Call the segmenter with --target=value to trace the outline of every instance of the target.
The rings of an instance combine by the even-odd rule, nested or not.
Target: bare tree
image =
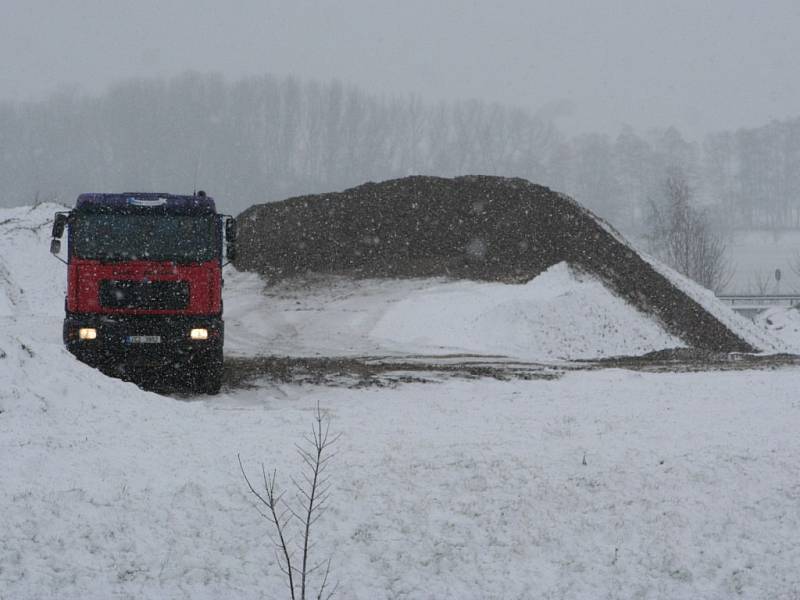
[[[772,280],[772,274],[766,271],[758,270],[753,273],[750,279],[749,287],[752,292],[762,296],[766,295],[769,291]]]
[[[328,591],[331,562],[330,558],[312,564],[310,557],[312,546],[312,527],[324,513],[331,486],[325,471],[334,455],[329,453],[329,449],[338,440],[339,435],[331,437],[329,431],[329,421],[324,418],[318,403],[311,435],[305,437],[306,446],[297,445],[297,451],[304,464],[302,481],[291,479],[296,492],[295,502],[284,500],[284,492],[277,490],[277,471],[268,474],[262,462],[263,491],[256,489],[246,474],[241,458],[237,453],[240,469],[250,491],[260,505],[259,512],[272,526],[274,533],[270,538],[275,546],[277,563],[287,579],[291,600],[306,600],[310,576],[324,566],[321,582],[315,596],[316,600],[330,599],[336,591],[336,585]],[[300,530],[296,537],[291,534],[293,522]],[[300,550],[300,564],[296,559],[295,550]],[[293,537],[300,538],[293,544]]]
[[[663,189],[663,198],[661,202],[651,201],[649,209],[649,232],[648,239],[651,251],[674,269],[692,279],[701,285],[718,293],[728,285],[733,275],[733,271],[726,256],[727,246],[724,236],[713,228],[707,214],[691,204],[692,191],[685,177],[680,173],[676,172],[667,177]]]

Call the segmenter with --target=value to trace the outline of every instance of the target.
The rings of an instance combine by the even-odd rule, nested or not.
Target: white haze
[[[133,77],[171,76],[189,69],[218,72],[232,79],[266,72],[324,81],[337,79],[358,85],[370,93],[418,94],[431,101],[473,98],[513,105],[559,118],[559,126],[570,133],[589,131],[616,133],[624,123],[638,130],[675,125],[692,140],[716,130],[751,127],[796,115],[800,86],[795,67],[800,44],[800,6],[791,0],[728,0],[657,2],[582,0],[564,3],[500,0],[491,3],[466,0],[345,1],[341,2],[250,0],[228,3],[209,0],[140,0],[136,2],[4,0],[0,31],[0,99],[23,100],[40,98],[61,85],[97,93],[116,81]]]

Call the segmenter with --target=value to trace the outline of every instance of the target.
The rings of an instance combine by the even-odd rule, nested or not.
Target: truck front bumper
[[[169,316],[140,316],[67,314],[63,328],[63,339],[68,350],[83,362],[95,367],[178,367],[196,365],[201,366],[217,360],[221,363],[224,337],[224,326],[221,317]],[[205,330],[207,337],[202,340],[202,333],[196,333],[197,340],[190,337],[193,330]],[[81,329],[84,333],[82,340]]]

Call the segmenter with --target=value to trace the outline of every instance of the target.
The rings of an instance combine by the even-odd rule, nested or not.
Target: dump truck
[[[80,194],[73,210],[55,213],[50,251],[68,265],[63,338],[66,348],[80,360],[107,373],[135,381],[153,376],[164,377],[196,392],[214,394],[220,390],[223,366],[224,324],[222,314],[223,260],[233,260],[235,252],[236,222],[231,216],[217,214],[214,200],[202,191],[189,196],[155,193],[102,193]],[[67,229],[66,261],[61,256],[61,239]]]

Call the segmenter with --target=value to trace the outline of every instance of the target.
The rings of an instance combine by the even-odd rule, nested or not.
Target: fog
[[[4,0],[0,32],[0,99],[38,99],[57,87],[72,86],[98,94],[111,83],[133,77],[173,76],[187,70],[219,73],[231,80],[266,73],[357,85],[371,94],[417,94],[430,101],[475,99],[512,105],[558,119],[559,126],[570,134],[587,132],[616,133],[624,123],[638,130],[674,126],[692,140],[713,131],[763,125],[771,120],[795,116],[800,83],[796,75],[796,58],[800,52],[800,5],[791,0],[731,0],[651,2],[628,0],[553,2],[444,0],[433,2],[418,0],[387,1],[347,0],[342,2],[241,0],[233,4],[208,0],[140,0],[136,2]]]
[[[218,198],[220,208],[235,213],[255,203],[329,191],[410,174],[519,176],[570,194],[626,232],[636,235],[647,227],[648,209],[671,175],[686,181],[697,204],[707,208],[717,223],[734,228],[797,228],[800,216],[793,200],[800,194],[800,81],[793,69],[800,45],[800,9],[792,2],[723,1],[642,3],[633,1],[536,3],[514,0],[492,3],[461,1],[333,2],[244,0],[232,6],[208,0],[122,3],[87,0],[69,3],[5,0],[0,36],[0,207],[53,199],[69,204],[84,191],[157,191],[187,193],[199,186]]]

